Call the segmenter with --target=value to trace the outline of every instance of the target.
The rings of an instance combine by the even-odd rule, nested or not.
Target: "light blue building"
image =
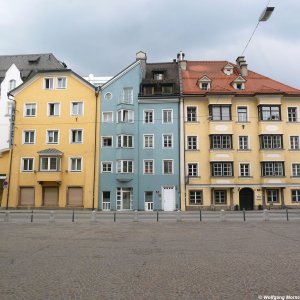
[[[146,64],[146,53],[138,52],[136,61],[118,74],[101,87],[101,113],[100,136],[100,165],[99,188],[99,209],[106,210],[166,210],[171,211],[179,208],[179,127],[179,88],[177,62],[162,64]]]

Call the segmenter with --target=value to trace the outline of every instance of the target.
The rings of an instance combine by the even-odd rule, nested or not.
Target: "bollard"
[[[4,222],[9,222],[10,220],[10,212],[9,211],[5,211]]]
[[[222,222],[225,221],[225,212],[226,211],[222,210],[220,212],[220,218]]]
[[[50,211],[50,213],[49,222],[54,223],[55,222],[55,218],[54,211]]]
[[[33,209],[31,212],[31,224],[33,221]]]
[[[288,222],[289,220],[288,208],[286,208],[286,216]]]
[[[116,222],[116,212],[114,212],[114,222]]]
[[[263,217],[264,221],[269,221],[269,213],[267,209],[264,209],[263,213]]]
[[[156,215],[157,219],[156,217],[158,223],[159,221],[159,214],[157,209],[157,214]]]
[[[181,215],[181,211],[179,210],[177,210],[177,222],[181,222],[182,220]]]
[[[138,222],[138,212],[136,209],[134,212],[134,222]]]
[[[73,209],[72,217],[72,221],[74,224],[75,213],[74,215],[74,211]]]
[[[243,207],[243,217],[245,223],[246,220],[245,209]]]
[[[202,221],[202,212],[200,208],[199,212],[200,222]]]
[[[96,212],[94,209],[92,212],[91,220],[92,222],[96,222]]]

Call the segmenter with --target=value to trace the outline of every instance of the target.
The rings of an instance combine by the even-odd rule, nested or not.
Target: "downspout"
[[[94,211],[95,207],[95,192],[96,174],[96,158],[97,152],[96,154],[97,148],[97,128],[98,104],[98,98],[100,90],[100,87],[95,89],[95,99],[96,103],[95,116],[94,137],[94,162],[93,187],[93,193],[92,207],[92,211]]]
[[[10,154],[9,174],[8,181],[7,193],[6,202],[6,210],[8,210],[9,197],[10,191],[10,184],[12,165],[12,161],[14,146],[14,125],[12,125],[12,120],[14,123],[15,119],[16,103],[17,102],[13,99],[10,99],[9,96],[13,96],[9,93],[8,94],[8,99],[14,102],[14,105],[11,116],[11,125],[10,123],[11,128],[11,132],[10,133],[11,137],[11,141],[9,146],[11,147]],[[13,117],[14,119],[13,121],[12,119]]]

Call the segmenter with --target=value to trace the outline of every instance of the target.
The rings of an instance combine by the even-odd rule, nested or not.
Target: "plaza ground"
[[[299,274],[300,270],[300,221],[285,222],[281,221],[233,222],[140,222],[127,221],[123,222],[49,223],[44,224],[32,223],[10,223],[0,222],[0,300],[13,299],[120,299],[258,299],[258,295],[292,295],[300,296]]]

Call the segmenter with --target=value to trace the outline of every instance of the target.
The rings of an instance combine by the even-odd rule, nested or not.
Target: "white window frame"
[[[34,172],[34,170],[35,158],[33,157],[21,157],[21,170],[20,170],[23,174],[23,172],[25,173]],[[24,167],[24,161],[27,160],[32,160],[32,169],[28,170],[25,170]]]
[[[112,101],[113,96],[111,92],[106,92],[104,95],[104,100],[110,101],[111,99]]]
[[[125,87],[123,88],[122,99],[122,103],[131,104],[133,104],[133,87]],[[129,91],[128,96],[125,91]]]
[[[162,124],[173,124],[173,109],[163,109],[162,112]],[[166,112],[170,112],[171,114],[171,121],[169,122],[165,122],[164,117],[164,113]]]
[[[152,149],[156,148],[154,146],[154,134],[144,134],[143,137],[143,149]],[[145,144],[146,140],[145,138],[149,136],[153,137],[152,138],[152,147],[146,147],[146,146]]]
[[[134,172],[134,160],[117,160],[116,165],[116,172],[119,174],[133,174]],[[128,165],[129,161],[131,163],[132,171],[130,172],[124,172],[125,167],[124,166],[125,161],[127,164],[127,168],[128,170]]]
[[[154,124],[154,109],[147,109],[143,110],[143,123],[146,124]],[[147,113],[151,113],[152,121],[150,122],[146,122],[146,115]]]
[[[280,196],[279,189],[274,188],[270,189],[272,188],[268,189],[266,189],[266,199],[267,203],[278,203],[280,200]],[[271,195],[272,196],[272,200],[269,201],[268,196],[268,192],[272,192]],[[274,199],[273,201],[275,194],[276,195],[276,199],[274,202]],[[273,192],[276,191],[276,193],[274,194]]]
[[[192,190],[188,190],[189,204],[190,205],[203,205],[203,190],[195,189],[190,189]],[[193,201],[191,201],[191,193],[200,193],[200,198],[201,198],[199,203],[196,201],[194,200],[197,200],[195,196],[195,199],[193,196]]]
[[[106,111],[102,112],[102,123],[108,123],[110,124],[114,122],[114,116],[113,111]],[[105,114],[110,114],[111,116],[111,121],[106,121],[104,117]]]
[[[294,165],[299,165],[300,166],[300,162],[292,162],[291,165],[291,177],[295,177],[296,178],[300,177],[300,167],[299,168],[299,174],[294,173]]]
[[[60,116],[61,108],[61,103],[59,102],[55,102],[55,101],[53,102],[48,102],[47,105],[47,116],[50,117],[58,117]],[[50,115],[50,105],[53,105],[51,104],[58,105],[58,113],[53,115]],[[55,112],[55,107],[54,110]]]
[[[69,172],[82,172],[83,170],[83,157],[77,156],[73,157],[70,157],[69,160]],[[82,161],[81,162],[81,166],[80,166],[81,168],[79,169],[75,168],[77,169],[72,169],[72,160],[76,160],[76,167],[78,167],[77,159],[78,160]]]
[[[43,89],[48,90],[54,90],[55,88],[55,77],[44,77],[43,80]],[[51,80],[52,82],[52,86],[51,88],[47,88],[46,85],[46,80]]]
[[[83,116],[84,114],[84,102],[82,101],[71,101],[70,106],[70,115],[73,116]],[[82,112],[80,113],[76,112],[78,113],[75,113],[73,112],[74,104],[81,104],[81,108]]]
[[[60,133],[59,129],[47,129],[46,132],[46,144],[59,144],[60,137]],[[57,132],[57,142],[49,142],[49,132]]]
[[[143,162],[143,174],[146,175],[154,175],[155,173],[154,166],[155,164],[153,159],[144,159]],[[146,163],[149,163],[147,162],[152,163],[152,172],[150,173],[151,172],[146,172]]]
[[[188,105],[187,107],[186,105],[185,112],[186,114],[185,118],[185,122],[190,123],[194,123],[198,122],[198,106],[196,105]],[[188,108],[196,108],[196,111],[195,120],[191,121],[188,121]]]
[[[30,118],[37,117],[37,103],[35,102],[27,102],[29,103],[24,103],[23,117]],[[26,106],[28,105],[34,105],[35,107],[35,114],[33,115],[30,114],[30,115],[25,114],[27,113],[27,111]],[[32,109],[33,108],[30,108],[30,112]]]
[[[101,164],[101,173],[113,173],[113,162],[111,161],[102,161]],[[110,164],[110,171],[108,171],[104,170],[104,165],[105,165],[109,166]]]
[[[199,163],[197,162],[188,162],[186,165],[186,176],[188,176],[190,178],[199,177]],[[196,175],[190,175],[189,172],[189,165],[196,165]]]
[[[70,129],[70,144],[83,144],[84,136],[84,130],[81,128],[72,128],[74,129]],[[74,131],[78,131],[77,132],[81,131],[81,141],[74,141],[72,140],[73,134]]]
[[[116,146],[118,148],[127,148],[129,149],[134,148],[134,135],[124,134],[119,134],[121,135],[117,135]],[[132,146],[128,146],[128,138],[131,137]],[[125,145],[125,136],[127,139],[127,145]],[[119,145],[119,138],[121,142],[120,144],[122,145]]]
[[[101,139],[101,148],[113,148],[113,136],[102,136]],[[111,146],[104,145],[104,139],[111,139]]]
[[[173,134],[171,133],[165,133],[163,134],[162,135],[162,148],[165,149],[170,149],[174,148],[174,143]],[[171,147],[167,146],[169,147],[165,147],[164,143],[165,139],[165,137],[168,137],[166,136],[171,137]]]
[[[227,203],[227,191],[226,189],[224,190],[215,190],[213,191],[214,203],[217,205],[223,205]],[[221,191],[222,193],[225,197],[224,196],[224,201],[218,201],[217,203],[216,198],[217,200],[217,194],[220,194],[221,196]]]
[[[249,122],[249,106],[247,105],[238,105],[236,108],[236,117],[237,123],[245,123]],[[239,121],[239,116],[238,109],[241,108],[246,108],[246,120],[242,121]]]
[[[198,136],[196,135],[189,135],[187,136],[186,137],[186,150],[189,151],[194,151],[199,150],[198,147]],[[190,149],[189,146],[189,138],[196,138],[196,148],[194,149]]]
[[[58,76],[56,79],[56,89],[61,89],[59,90],[66,89],[67,89],[67,77],[65,76]],[[64,83],[63,86],[60,86],[59,81],[61,79],[62,79]]]
[[[287,122],[290,123],[294,123],[299,122],[299,107],[297,106],[288,106],[287,109]],[[296,108],[296,121],[289,121],[289,108]]]
[[[126,109],[121,109],[117,110],[117,123],[134,123],[134,110]],[[123,116],[124,117],[122,112],[127,112],[127,115],[128,121],[124,121],[124,120]],[[121,119],[120,121],[119,114],[121,111]]]
[[[174,173],[174,160],[172,159],[163,159],[162,162],[162,174],[167,175],[173,175]],[[164,164],[166,161],[170,161],[172,164],[172,172],[170,173],[166,173],[164,168]]]
[[[246,135],[239,135],[238,138],[238,142],[237,149],[243,151],[247,151],[251,149],[250,144],[250,136]],[[248,145],[247,146],[249,147],[245,148],[246,149],[239,147],[241,146],[240,142],[240,138],[242,137],[247,137],[247,141]]]
[[[39,159],[40,165],[39,167],[41,172],[57,172],[61,171],[61,157],[57,156],[40,156]],[[50,167],[51,164],[50,163],[51,158],[55,158],[56,160],[56,166],[59,167],[54,170],[51,170]],[[44,159],[47,158],[48,162],[48,168],[46,169],[42,169],[42,160]]]
[[[296,189],[292,188],[291,191],[291,202],[294,203],[299,203],[300,201],[300,189]],[[296,200],[293,200],[293,192],[295,192],[295,194]]]
[[[289,138],[289,148],[290,150],[294,150],[295,151],[300,150],[300,136],[296,134],[294,135],[290,135]],[[291,138],[293,137],[297,137],[298,139],[298,148],[292,148],[292,140]]]
[[[23,130],[22,135],[22,144],[26,145],[30,145],[35,144],[36,140],[36,130],[32,129],[25,129],[27,130]],[[26,132],[33,132],[33,142],[25,142],[25,136]]]
[[[239,165],[239,176],[243,178],[247,178],[251,177],[251,164],[248,162],[240,162]],[[242,165],[248,165],[248,173],[250,174],[246,175],[242,175]]]

